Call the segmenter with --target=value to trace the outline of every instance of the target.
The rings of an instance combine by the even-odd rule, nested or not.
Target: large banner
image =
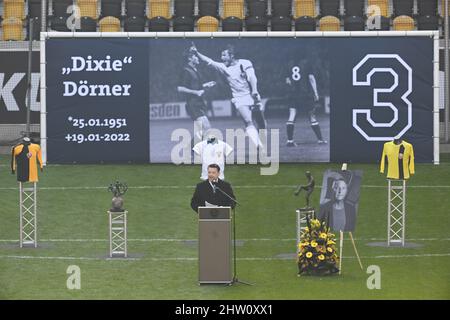
[[[389,37],[245,38],[158,38],[48,39],[46,45],[48,163],[142,162],[163,163],[191,163],[196,160],[189,148],[212,131],[235,149],[226,162],[244,163],[261,151],[272,156],[271,161],[290,162],[379,162],[383,143],[400,136],[414,145],[417,162],[433,162],[433,39],[429,37]]]
[[[27,83],[28,55],[28,51],[0,51],[0,124],[22,124],[26,123],[26,103]],[[33,52],[32,57],[31,94],[31,123],[39,123],[40,115],[40,106],[39,83],[40,79],[39,66],[39,52]]]

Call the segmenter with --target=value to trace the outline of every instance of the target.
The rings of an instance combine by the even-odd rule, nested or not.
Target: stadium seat
[[[66,32],[70,31],[67,26],[67,16],[60,16],[58,17],[53,17],[50,21],[50,28],[55,31]]]
[[[192,16],[194,15],[195,1],[193,0],[174,0],[174,15],[177,16]]]
[[[339,18],[332,16],[324,16],[326,17],[322,17],[319,21],[319,27],[320,31],[340,31],[340,22]]]
[[[250,16],[259,16],[263,17],[267,16],[267,8],[268,4],[267,0],[247,0],[247,15]]]
[[[277,0],[271,2],[271,12],[272,16],[292,16],[292,1],[290,0]]]
[[[23,24],[22,20],[16,17],[11,17],[3,20],[2,23],[3,35],[3,39],[4,41],[8,41],[12,40],[17,41],[23,40]]]
[[[125,12],[128,17],[134,17],[132,16],[140,17],[144,17],[146,12],[146,0],[125,0]]]
[[[211,16],[218,17],[219,15],[219,0],[198,0],[198,6],[199,16]]]
[[[295,0],[295,18],[303,16],[307,16],[314,17],[316,16],[315,9],[315,1],[313,0]]]
[[[4,19],[14,18],[23,19],[25,18],[25,4],[24,0],[4,0],[4,2],[3,15]]]
[[[197,31],[204,32],[217,32],[219,27],[219,20],[212,16],[204,16],[197,20]]]
[[[369,18],[368,16],[367,26],[369,31],[389,31],[390,29],[390,18],[382,16],[370,16]],[[375,23],[378,19],[379,25],[375,25],[370,23],[371,22],[368,21],[372,19]]]
[[[146,22],[145,17],[139,16],[140,17],[134,16],[132,17],[127,17],[124,22],[124,31],[127,32],[144,32],[145,30],[145,24]]]
[[[439,20],[438,16],[422,16],[422,15],[417,18],[418,26],[418,30],[438,30],[439,28]]]
[[[171,18],[170,11],[170,0],[148,0],[148,5],[149,9],[148,16],[149,19],[159,16],[164,18],[169,19]]]
[[[421,15],[428,15],[433,16],[437,15],[438,7],[438,0],[417,0],[418,10],[418,14]],[[444,16],[444,10],[441,11],[441,16]]]
[[[222,31],[242,31],[243,29],[243,20],[236,17],[230,16],[232,17],[228,17],[222,20]]]
[[[94,19],[90,17],[81,17],[80,21],[80,25],[81,29],[78,31],[85,32],[96,32],[97,30],[97,21]]]
[[[366,0],[345,0],[344,4],[345,14],[347,16],[364,16],[365,13],[364,8],[364,1]]]
[[[268,21],[266,17],[255,16],[251,16],[246,18],[246,31],[267,31],[268,27]]]
[[[412,17],[404,15],[394,18],[393,23],[393,30],[398,31],[410,31],[415,29],[414,19]]]
[[[291,17],[275,16],[277,17],[273,17],[271,21],[271,31],[292,31],[292,21]]]
[[[316,19],[312,17],[306,16],[302,17],[300,17],[295,20],[295,30],[298,31],[316,31]]]
[[[394,15],[397,16],[403,15],[412,16],[413,14],[414,0],[393,0],[393,7]]]
[[[338,17],[340,16],[339,12],[340,6],[340,0],[320,0],[319,4],[320,10],[320,15],[323,16],[334,16]]]
[[[239,17],[237,18],[243,19],[244,15],[244,0],[223,0],[223,17],[226,18],[232,16]]]
[[[29,40],[30,36],[34,40],[40,40],[41,22],[41,18],[39,17],[34,17],[29,19],[27,26],[27,35],[26,40]],[[30,35],[30,25],[34,25],[33,26],[32,34]]]
[[[443,0],[441,0],[441,16],[444,17],[445,17],[445,1]],[[448,12],[450,12],[450,2],[449,5]]]
[[[170,31],[170,22],[166,18],[157,16],[149,20],[149,31],[154,32],[166,32]]]
[[[42,4],[41,0],[28,0],[28,16],[32,18],[39,17],[40,19],[41,15],[41,12]]]
[[[98,19],[97,8],[97,0],[77,0],[77,5],[79,6],[80,12],[81,17],[90,17],[94,19]]]
[[[344,30],[347,31],[364,31],[365,29],[365,21],[363,17],[359,16],[347,16],[344,20]]]
[[[121,26],[120,21],[118,18],[109,16],[102,18],[99,22],[99,31],[102,32],[120,32],[121,30]]]
[[[374,12],[375,15],[379,15],[387,17],[389,16],[388,9],[389,9],[389,5],[388,0],[368,0],[368,6],[370,7],[372,6],[377,8],[375,10],[373,7],[371,11],[369,8],[369,12],[375,11]]]
[[[52,12],[53,17],[62,17],[70,15],[67,11],[68,9],[68,7],[73,5],[73,1],[71,0],[60,0],[56,1],[53,1],[53,7],[52,5],[53,10],[53,14]]]
[[[120,18],[122,14],[122,0],[102,0],[101,3],[101,15],[104,17],[108,16],[112,16],[118,18]]]
[[[192,17],[191,16],[187,17],[185,16],[181,16],[173,19],[173,31],[187,32],[194,31],[194,21]]]

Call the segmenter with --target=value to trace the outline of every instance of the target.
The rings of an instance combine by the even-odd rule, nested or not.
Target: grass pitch
[[[198,286],[197,239],[197,217],[189,205],[195,184],[199,181],[200,166],[148,165],[49,165],[40,176],[38,196],[38,248],[19,249],[18,184],[9,171],[9,157],[0,157],[0,298],[5,299],[316,299],[450,299],[450,162],[436,166],[417,163],[416,174],[408,184],[407,197],[406,238],[419,246],[414,248],[390,248],[368,246],[373,242],[386,241],[387,207],[387,184],[384,175],[378,173],[378,166],[351,164],[348,168],[364,170],[357,226],[354,235],[365,269],[360,271],[350,240],[344,239],[343,275],[327,277],[298,277],[295,259],[286,256],[295,252],[296,225],[295,208],[303,206],[303,198],[293,196],[296,184],[305,183],[304,170],[310,170],[317,182],[318,187],[313,195],[313,203],[318,208],[322,172],[328,168],[340,169],[338,164],[283,164],[276,176],[260,176],[258,166],[227,166],[225,178],[233,184],[236,197],[243,205],[237,209],[237,238],[242,241],[237,249],[238,278],[254,283],[254,286],[237,285],[226,287],[218,285]],[[110,205],[111,196],[106,187],[115,180],[126,181],[130,188],[125,197],[125,207],[129,212],[128,231],[130,260],[108,260],[108,220],[106,212]],[[81,290],[68,290],[66,286],[68,275],[66,271],[69,265],[78,265],[81,270]],[[368,276],[366,269],[371,264],[381,268],[381,290],[368,290],[366,283]]]

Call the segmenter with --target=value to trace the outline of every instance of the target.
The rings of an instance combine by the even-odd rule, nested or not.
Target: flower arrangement
[[[306,217],[307,227],[302,230],[297,258],[298,270],[298,275],[306,274],[309,275],[326,275],[333,274],[339,271],[338,267],[339,259],[336,249],[336,242],[334,234],[330,233],[330,229],[325,222],[322,222],[316,218],[310,219],[309,216]]]

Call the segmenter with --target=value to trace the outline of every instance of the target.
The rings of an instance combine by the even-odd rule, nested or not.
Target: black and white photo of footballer
[[[259,137],[257,128],[265,130],[266,126],[261,103],[261,97],[258,91],[257,83],[257,79],[253,65],[251,61],[246,59],[237,59],[235,56],[235,49],[233,45],[228,45],[221,52],[221,62],[218,62],[200,53],[197,49],[193,42],[191,49],[203,62],[223,75],[226,79],[230,87],[232,94],[232,103],[238,111],[244,122],[246,132],[253,143],[259,147],[264,147]],[[259,122],[256,127],[252,118],[252,110]]]
[[[180,142],[172,140],[172,134],[179,128],[190,132],[191,143],[195,144],[205,139],[210,129],[219,130],[222,134],[222,139],[233,148],[235,160],[238,154],[245,154],[245,159],[250,159],[259,150],[270,155],[272,144],[270,132],[275,129],[278,133],[279,162],[327,162],[330,158],[329,136],[330,132],[330,121],[329,50],[327,46],[321,46],[317,39],[302,39],[298,41],[286,41],[282,38],[266,39],[264,50],[259,47],[260,40],[256,38],[243,41],[238,39],[220,38],[208,39],[204,38],[192,39],[161,39],[157,40],[160,45],[153,46],[149,56],[150,138],[150,162],[170,162],[172,149]],[[245,144],[241,144],[236,141],[226,141],[226,130],[245,133]],[[262,129],[267,130],[267,134],[263,135]]]

